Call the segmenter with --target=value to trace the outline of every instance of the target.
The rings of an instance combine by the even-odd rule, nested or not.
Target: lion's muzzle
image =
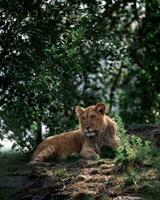
[[[89,130],[91,131],[87,130],[89,131],[85,131],[85,135],[88,137],[93,137],[97,135],[98,131],[96,130]]]

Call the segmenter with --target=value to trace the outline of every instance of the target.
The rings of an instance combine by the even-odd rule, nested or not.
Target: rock
[[[100,173],[100,169],[96,168],[95,168],[91,169],[91,170],[90,174],[93,175],[99,174]]]
[[[113,169],[111,168],[106,169],[102,170],[102,174],[105,175],[109,175],[113,174]]]
[[[94,194],[96,193],[92,192],[87,191],[89,192],[83,191],[79,192],[77,192],[73,193],[72,199],[75,200],[89,199],[94,199],[92,198],[96,195]]]
[[[78,175],[77,178],[78,181],[85,181],[87,178],[87,176],[83,175]]]
[[[134,196],[119,196],[115,198],[112,199],[115,200],[144,200],[140,197]]]
[[[115,165],[113,164],[102,164],[100,167],[102,170],[107,169],[113,168]]]

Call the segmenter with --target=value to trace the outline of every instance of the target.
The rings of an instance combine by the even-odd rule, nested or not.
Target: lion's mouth
[[[91,138],[92,137],[96,136],[98,134],[98,130],[93,130],[91,131],[86,131],[85,134],[86,136]]]
[[[94,132],[88,132],[84,134],[88,137],[92,137],[96,135],[96,133]]]

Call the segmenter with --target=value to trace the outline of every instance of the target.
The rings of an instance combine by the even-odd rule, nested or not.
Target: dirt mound
[[[15,176],[23,176],[23,183],[24,187],[21,185],[17,185],[18,189],[13,199],[18,200],[68,200],[82,200],[93,199],[97,200],[106,199],[112,199],[119,200],[117,199],[134,200],[138,200],[142,198],[137,197],[137,189],[134,185],[130,186],[126,186],[126,178],[120,174],[117,167],[112,160],[108,159],[101,159],[103,160],[96,161],[76,160],[78,161],[65,162],[57,163],[53,165],[36,166],[36,165],[27,167],[20,172]],[[25,176],[26,180],[24,180]]]

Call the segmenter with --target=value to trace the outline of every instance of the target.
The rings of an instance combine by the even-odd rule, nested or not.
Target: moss
[[[65,175],[66,175],[67,172],[65,168],[59,168],[61,169],[56,169],[54,172],[55,175],[61,177]]]
[[[0,200],[12,200],[13,198],[13,196],[16,191],[15,189],[1,188],[0,189]]]
[[[140,191],[141,196],[145,198],[143,199],[152,200],[159,200],[160,198],[160,183],[155,184],[155,182],[152,184],[148,184],[144,185]]]

